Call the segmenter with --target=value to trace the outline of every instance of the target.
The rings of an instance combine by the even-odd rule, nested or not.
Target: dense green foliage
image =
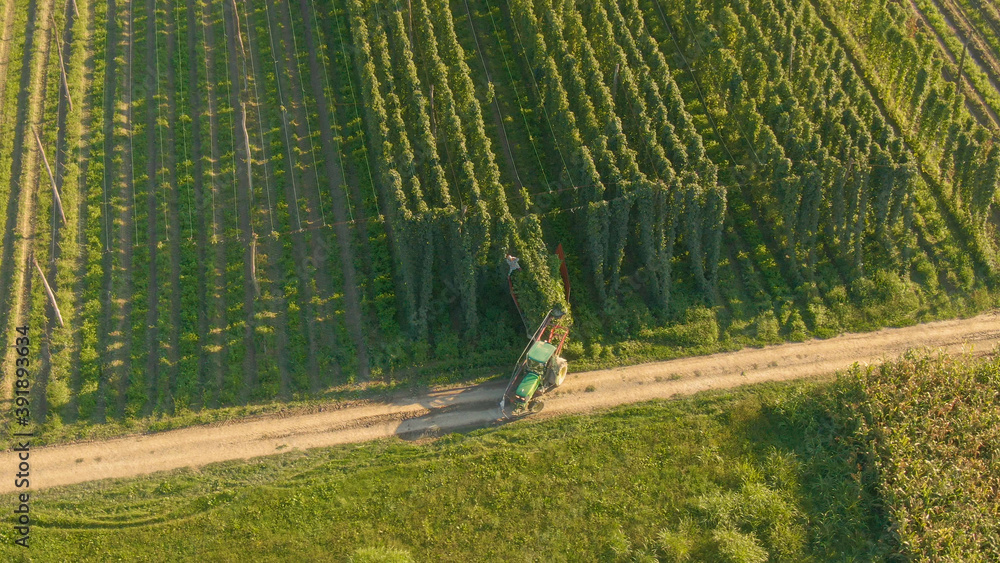
[[[898,361],[868,370],[856,369],[843,379],[844,410],[853,413],[854,435],[849,438],[866,465],[867,478],[878,487],[902,547],[922,560],[992,561],[1000,551],[1000,501],[995,493],[1000,485],[1000,462],[996,454],[1000,445],[1000,409],[996,401],[1000,372],[1000,361],[971,362],[967,358],[910,354]]]
[[[229,462],[152,477],[67,487],[47,492],[33,503],[32,556],[42,560],[155,559],[168,552],[173,560],[222,560],[250,556],[256,559],[365,560],[484,560],[507,559],[515,549],[519,558],[694,561],[823,560],[990,560],[998,550],[996,487],[997,407],[994,399],[1000,361],[911,355],[877,368],[856,368],[833,381],[772,384],[619,408],[602,414],[514,424],[416,444],[394,439],[363,445],[292,453],[249,462]],[[16,559],[21,553],[4,540],[0,551]]]
[[[573,324],[567,357],[619,362],[910,323],[973,312],[995,304],[997,216],[993,204],[1000,177],[996,83],[996,6],[987,0],[918,0],[930,26],[907,4],[881,0],[585,1],[563,0],[303,0],[278,3],[39,1],[6,9],[0,71],[0,330],[30,324],[35,354],[33,416],[54,433],[62,423],[119,421],[220,407],[315,397],[333,386],[368,380],[397,381],[430,372],[495,367],[515,358],[524,336],[554,303],[566,309]],[[30,261],[34,256],[53,287],[65,325],[60,327]],[[37,130],[67,217],[59,215],[32,128]],[[524,320],[507,292],[506,254],[518,256],[522,269],[511,276]],[[565,297],[555,247],[565,248],[572,294]],[[941,18],[953,21],[970,50],[966,61],[950,35]]]

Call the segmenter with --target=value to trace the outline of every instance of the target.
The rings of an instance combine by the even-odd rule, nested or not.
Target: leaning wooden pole
[[[252,167],[253,161],[249,140],[249,135],[246,122],[246,104],[241,102],[242,109],[241,116],[241,121],[240,125],[244,135],[244,150],[246,151],[247,169],[247,177],[249,193],[251,198],[253,193]],[[251,222],[251,231],[252,229],[252,220]]]
[[[52,187],[54,202],[64,225],[66,225],[67,221],[64,213],[63,208],[54,177],[41,141],[36,129],[32,124],[32,129],[50,179]]]
[[[36,258],[32,255],[32,261],[42,280],[44,287],[56,316],[60,327],[64,327],[63,319],[54,294]]]
[[[71,112],[73,109],[73,105],[70,93],[68,78],[62,52],[62,47],[57,30],[55,19],[50,12],[50,16],[53,27],[53,36],[56,38],[57,50],[60,66],[61,78],[69,109]]]

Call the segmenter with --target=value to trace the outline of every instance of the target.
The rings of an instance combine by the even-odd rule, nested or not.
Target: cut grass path
[[[302,449],[365,441],[392,436],[415,439],[462,429],[499,423],[498,401],[506,381],[496,381],[480,385],[435,390],[418,396],[401,398],[388,402],[330,403],[328,411],[283,417],[261,417],[234,423],[199,427],[93,442],[42,447],[32,451],[32,489],[38,489],[108,478],[124,478],[185,467],[196,467],[215,462],[249,458]],[[968,319],[944,321],[861,334],[848,334],[826,340],[814,340],[619,368],[572,374],[558,391],[545,398],[543,410],[531,418],[593,411],[617,405],[756,383],[827,375],[856,363],[870,363],[896,357],[908,349],[918,347],[984,354],[1000,343],[1000,311]],[[8,450],[0,454],[0,466],[16,466],[16,453]],[[0,481],[0,494],[13,491],[13,480]]]

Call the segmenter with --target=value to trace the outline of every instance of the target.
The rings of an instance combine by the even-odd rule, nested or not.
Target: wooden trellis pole
[[[61,78],[69,109],[71,112],[73,109],[73,105],[69,87],[68,78],[62,54],[62,46],[56,29],[57,27],[54,17],[50,12],[50,17],[53,28],[53,34],[55,37],[57,46],[57,50],[60,66]]]
[[[64,225],[66,225],[67,221],[64,213],[63,208],[54,177],[41,141],[37,131],[32,124],[32,130],[36,139],[36,141],[51,182],[54,200],[56,207]]]
[[[615,69],[613,79],[612,97],[614,100],[617,96],[618,83],[619,79],[620,63],[617,63]]]
[[[54,311],[60,327],[64,326],[63,320],[54,294],[36,258],[32,255],[32,261],[42,280],[44,287]]]
[[[243,132],[244,147],[243,147],[246,152],[246,157],[247,175],[249,190],[252,198],[253,190],[252,170],[251,169],[253,160],[249,140],[249,136],[246,123],[246,104],[241,102],[242,109],[241,114],[240,126]],[[251,222],[251,230],[252,228],[252,220]]]
[[[795,41],[794,37],[790,38],[789,47],[788,76],[791,76],[793,72],[794,55],[795,49]]]
[[[430,103],[430,114],[432,125],[433,134],[437,135],[437,129],[435,113],[434,108],[434,85],[432,82],[430,85],[429,97]]]
[[[957,72],[955,81],[957,86],[961,87],[961,83],[962,75],[964,71],[964,64],[968,50],[968,45],[966,42],[963,46],[963,50]]]
[[[251,244],[251,270],[252,282],[257,296],[260,296],[259,284],[256,275],[256,260],[257,234],[253,233]]]

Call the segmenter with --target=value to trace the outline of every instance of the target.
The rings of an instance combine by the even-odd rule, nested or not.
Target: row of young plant
[[[290,397],[294,390],[307,389],[318,384],[319,371],[315,347],[301,346],[291,335],[298,324],[308,324],[300,332],[314,339],[315,319],[312,301],[305,306],[304,319],[295,315],[290,305],[295,302],[300,281],[301,249],[307,235],[301,234],[283,242],[276,233],[301,230],[301,223],[293,225],[290,219],[301,216],[300,203],[297,196],[284,200],[280,188],[282,175],[292,174],[293,164],[282,159],[293,148],[284,146],[284,139],[275,147],[274,138],[275,130],[282,133],[287,125],[283,119],[287,104],[282,96],[278,102],[270,102],[271,91],[279,83],[268,88],[267,73],[271,67],[278,69],[278,55],[272,51],[273,42],[264,40],[273,36],[270,8],[259,7],[242,13],[239,25],[246,28],[246,40],[243,44],[242,66],[247,74],[239,86],[245,90],[246,131],[251,158],[258,163],[256,181],[249,187],[251,202],[257,201],[258,214],[250,216],[251,229],[249,245],[251,265],[257,267],[244,282],[252,285],[259,294],[258,303],[265,312],[256,314],[255,320],[260,323],[255,329],[262,354],[257,359],[257,374],[258,394],[267,397]],[[316,374],[311,381],[305,369]],[[273,349],[273,359],[265,353]],[[297,253],[293,255],[289,247],[294,246]],[[271,80],[278,81],[276,73]]]
[[[3,187],[0,194],[0,207],[4,214],[5,225],[14,225],[14,229],[5,229],[0,247],[0,328],[9,333],[13,332],[13,324],[18,316],[18,305],[21,301],[14,288],[18,262],[23,259],[18,251],[23,244],[18,243],[19,216],[25,194],[30,198],[31,192],[21,189],[24,184],[21,175],[26,148],[32,147],[27,143],[35,141],[25,123],[29,113],[27,88],[33,77],[30,68],[39,51],[39,44],[45,45],[41,38],[45,34],[34,22],[33,18],[41,9],[34,5],[32,10],[19,11],[8,5],[3,17],[3,28],[4,40],[0,50],[5,51],[6,57],[0,64],[6,79],[1,87],[3,95],[0,108],[4,119],[0,125],[0,142],[3,148],[0,162],[3,166],[0,176]],[[6,367],[15,360],[12,348],[2,358],[5,373],[11,371]]]
[[[27,10],[14,10],[11,4],[3,16],[2,25],[4,58],[0,65],[0,103],[0,175],[0,185],[9,186],[11,181],[10,174],[13,155],[13,147],[15,132],[15,119],[20,91],[17,86],[20,82],[21,74],[18,64],[22,60],[27,24]],[[10,191],[6,189],[0,191],[0,217],[7,218]]]
[[[203,205],[213,210],[204,214],[216,236],[214,284],[226,292],[209,289],[211,308],[208,324],[219,335],[208,351],[214,358],[203,369],[205,384],[212,390],[211,404],[291,395],[337,381],[339,365],[347,363],[351,355],[343,350],[333,289],[339,280],[325,253],[333,238],[324,226],[322,184],[324,174],[314,166],[313,139],[308,132],[309,107],[316,107],[302,86],[290,6],[267,8],[244,13],[229,5],[216,7],[201,38],[210,46],[204,52],[214,88],[201,92],[213,115],[201,123],[201,151],[220,156],[206,171]],[[235,210],[226,222],[226,209]]]
[[[66,281],[60,303],[80,316],[54,334],[73,334],[73,344],[60,350],[52,363],[53,373],[69,380],[69,400],[49,383],[52,394],[66,404],[58,414],[71,421],[79,417],[98,419],[152,408],[149,389],[140,389],[146,382],[131,374],[129,367],[139,360],[131,352],[150,347],[142,341],[149,318],[143,322],[133,300],[148,308],[152,304],[133,294],[133,289],[148,284],[150,276],[143,267],[135,266],[137,193],[133,191],[137,161],[133,154],[136,138],[149,140],[149,131],[137,135],[134,125],[138,108],[116,102],[118,97],[130,102],[134,95],[129,79],[134,72],[130,59],[135,57],[138,20],[131,12],[118,13],[114,4],[108,5],[85,4],[80,11],[87,16],[86,29],[93,34],[91,42],[83,44],[70,72],[84,72],[83,58],[93,55],[95,68],[85,77],[95,88],[88,94],[75,97],[85,118],[72,119],[71,123],[85,125],[87,142],[67,155],[80,161],[79,200],[69,207],[82,221],[72,240],[80,240],[79,256],[59,271]],[[66,235],[52,241],[63,252],[72,247]],[[166,257],[161,257],[157,266],[166,268]],[[61,189],[70,193],[71,184],[64,183]],[[105,20],[109,7],[113,16]],[[146,105],[147,110],[154,111],[156,106]]]
[[[258,11],[247,18],[207,7],[182,19],[177,6],[132,12],[111,5],[113,18],[104,20],[106,6],[82,3],[81,16],[60,28],[67,61],[47,58],[47,111],[59,116],[57,129],[40,130],[66,210],[67,224],[48,225],[51,218],[61,221],[50,199],[40,198],[38,240],[35,252],[57,294],[66,328],[58,328],[44,292],[34,291],[33,318],[46,332],[42,370],[38,417],[105,419],[280,396],[319,388],[338,379],[324,373],[351,362],[350,338],[334,319],[345,307],[332,288],[343,283],[335,267],[322,288],[324,298],[300,288],[314,286],[315,270],[328,263],[325,249],[335,239],[316,217],[323,197],[315,183],[313,195],[283,206],[270,200],[280,186],[277,174],[325,176],[294,159],[280,160],[284,146],[264,107],[287,107],[306,115],[305,91],[288,105],[262,103],[250,88],[290,82],[287,76],[264,73],[264,57],[277,54],[236,50],[252,34],[282,25],[287,38],[295,32],[289,19],[277,23]],[[260,156],[239,155],[238,136],[224,133],[239,126],[232,106],[246,108],[246,131],[258,130],[259,136],[241,139]],[[297,324],[326,323],[315,331],[327,343],[324,349],[295,339]],[[292,207],[302,207],[315,224],[292,227]],[[65,66],[75,105],[69,111],[60,75]],[[325,309],[302,319],[300,311],[314,305]],[[235,194],[225,188],[244,177],[247,181]],[[92,53],[96,62],[90,73],[81,62]],[[276,69],[288,66],[288,55],[273,60]],[[261,349],[259,366],[247,358]],[[87,81],[98,87],[85,95]],[[294,362],[309,353],[310,362]],[[311,139],[301,134],[299,146]]]
[[[44,119],[45,112],[43,90],[47,75],[49,46],[48,35],[51,31],[51,25],[36,25],[31,16],[49,19],[51,5],[43,4],[29,10],[26,27],[19,38],[11,37],[15,32],[8,26],[12,23],[13,13],[5,7],[3,20],[4,52],[9,48],[19,56],[16,60],[4,60],[2,69],[14,86],[7,85],[5,89],[15,94],[14,106],[4,103],[6,119],[3,125],[9,156],[4,176],[4,217],[6,226],[0,246],[0,325],[7,334],[23,337],[23,332],[16,332],[15,328],[30,323],[30,297],[25,296],[24,286],[30,282],[23,264],[32,265],[29,242],[33,237],[33,218],[38,183],[42,178],[33,165],[40,158],[32,126]],[[13,339],[0,360],[3,371],[10,374],[8,396],[12,395],[16,355]],[[35,330],[36,346],[40,341]]]
[[[359,274],[357,284],[361,293],[361,308],[367,333],[366,346],[373,372],[379,374],[406,363],[409,339],[404,336],[397,313],[396,291],[389,242],[381,212],[363,119],[359,74],[355,71],[348,5],[338,2],[311,1],[308,12],[312,13],[317,39],[327,47],[317,53],[323,61],[326,96],[330,103],[339,155],[338,160],[345,175],[348,209],[353,238],[356,246],[355,265]]]
[[[90,140],[81,150],[86,173],[81,179],[80,191],[81,251],[75,268],[77,272],[77,314],[70,380],[70,399],[59,414],[68,422],[84,419],[103,420],[106,415],[108,398],[113,397],[109,389],[109,370],[105,312],[110,296],[112,253],[112,217],[116,180],[114,173],[116,99],[115,70],[123,68],[118,56],[119,32],[115,26],[115,3],[93,2],[80,7],[89,13],[90,42],[84,47],[94,63],[86,96],[76,98],[86,111],[85,128]]]
[[[41,152],[39,165],[47,169],[40,174],[35,233],[38,239],[49,244],[35,244],[34,254],[60,306],[58,316],[44,291],[35,293],[34,315],[31,323],[40,339],[41,361],[37,369],[34,411],[42,420],[50,409],[58,410],[71,399],[74,366],[72,354],[78,337],[73,331],[61,330],[60,323],[72,327],[79,323],[80,299],[78,278],[86,247],[81,242],[86,232],[85,210],[87,156],[81,146],[85,119],[89,118],[84,100],[90,79],[84,65],[90,41],[91,6],[85,6],[81,12],[66,5],[56,7],[51,18],[50,40],[44,120],[36,127],[39,137],[36,141]]]
[[[317,143],[312,136],[315,129],[310,121],[311,109],[319,106],[303,79],[303,74],[310,76],[320,73],[318,68],[302,69],[298,52],[300,43],[296,38],[291,7],[287,4],[282,11],[279,5],[267,13],[273,22],[268,29],[274,60],[278,62],[276,69],[281,68],[279,78],[280,93],[293,113],[285,116],[284,139],[297,138],[299,154],[311,156],[305,162],[311,165],[292,177],[292,187],[305,204],[304,213],[296,213],[296,222],[301,225],[303,217],[310,225],[320,225],[328,223],[322,191],[341,190],[341,186],[326,190],[328,184],[327,169],[318,167],[314,151]],[[315,361],[320,370],[335,371],[339,369],[337,361],[325,363],[330,358],[350,358],[344,353],[348,346],[338,337],[341,327],[333,313],[337,271],[323,250],[332,246],[333,242],[326,230],[319,230],[294,242],[293,249],[304,275],[310,268],[309,261],[311,257],[315,287],[309,287],[308,277],[303,277],[299,289],[303,298],[319,297],[313,311],[315,321],[305,320],[313,325],[309,333],[311,349],[315,349]],[[315,388],[321,382],[313,376],[309,384]],[[331,159],[337,158],[332,154],[325,154],[320,158]],[[297,194],[289,194],[286,187],[286,201]],[[283,49],[279,55],[278,47]]]

